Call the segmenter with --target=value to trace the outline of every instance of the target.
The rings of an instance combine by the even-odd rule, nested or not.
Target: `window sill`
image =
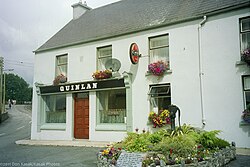
[[[48,123],[43,125],[42,125],[40,129],[43,130],[65,130],[66,128],[66,123]]]
[[[100,124],[96,126],[95,130],[98,131],[126,131],[126,124],[118,123],[120,124],[116,123],[118,124],[110,124],[106,123],[108,124]]]
[[[171,74],[172,72],[172,70],[171,69],[167,70],[166,72],[164,72],[163,76],[167,74]],[[157,75],[154,75],[151,73],[147,71],[145,75],[146,76],[155,76]],[[157,77],[158,77],[159,76],[157,76]]]
[[[250,123],[249,123],[242,121],[238,124],[241,126],[250,126]]]

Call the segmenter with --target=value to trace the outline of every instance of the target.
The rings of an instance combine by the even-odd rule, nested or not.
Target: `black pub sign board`
[[[113,79],[115,80],[111,80],[93,81],[83,82],[75,83],[61,84],[57,85],[45,86],[41,86],[40,88],[40,92],[41,94],[58,93],[78,92],[95,91],[102,89],[117,88],[125,88],[124,79]]]

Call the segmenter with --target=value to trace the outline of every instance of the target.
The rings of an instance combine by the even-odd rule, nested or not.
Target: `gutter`
[[[202,32],[201,34],[202,27],[205,23],[207,20],[207,16],[203,16],[203,20],[199,23],[198,28],[198,51],[199,67],[199,78],[200,94],[201,112],[202,120],[201,118],[202,124],[202,129],[204,129],[206,124],[205,114],[204,107],[204,97],[203,82],[203,78],[204,72],[203,72],[202,55],[201,51],[202,49],[202,45],[201,38]]]

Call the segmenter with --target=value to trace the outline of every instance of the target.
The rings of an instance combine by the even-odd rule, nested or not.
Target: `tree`
[[[17,75],[13,74],[5,74],[6,76],[5,75],[6,83],[5,81],[6,87],[6,91],[5,98],[6,100],[11,99],[13,99],[17,101],[17,103],[21,104],[25,102],[26,101],[31,101],[32,99],[32,89],[26,81],[22,78]]]

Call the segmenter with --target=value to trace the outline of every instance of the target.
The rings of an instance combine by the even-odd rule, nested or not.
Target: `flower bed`
[[[181,126],[183,127],[179,127],[174,131],[164,129],[154,133],[145,132],[141,134],[137,133],[128,133],[128,136],[121,142],[114,144],[113,148],[121,148],[127,152],[140,153],[146,153],[141,164],[142,167],[155,166],[166,166],[170,165],[175,167],[186,166],[197,166],[199,163],[199,166],[222,166],[235,158],[235,147],[232,146],[226,141],[215,136],[220,132],[218,131],[210,131],[210,132],[198,130],[192,127],[185,125]],[[100,152],[98,158],[98,164],[102,164],[102,166],[115,166],[118,158],[113,158],[109,159],[103,156],[104,152]]]

